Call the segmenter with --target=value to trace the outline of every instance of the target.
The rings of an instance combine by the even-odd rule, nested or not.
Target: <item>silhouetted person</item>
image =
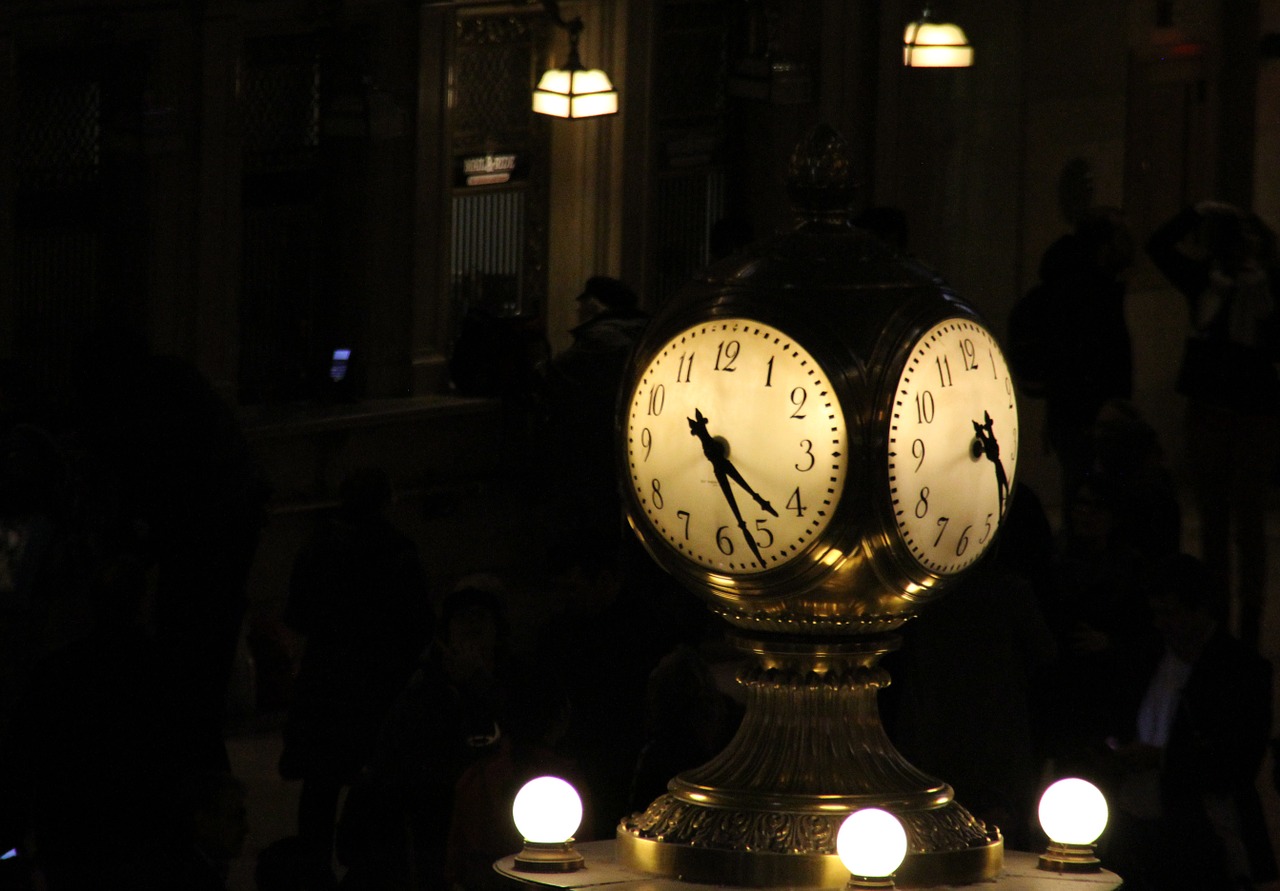
[[[194,366],[178,357],[152,354],[146,342],[128,329],[101,330],[78,351],[74,375],[74,417],[80,445],[85,452],[86,511],[96,534],[109,537],[142,554],[154,566],[156,579],[154,622],[158,641],[169,649],[204,721],[216,731],[221,729],[233,661],[247,604],[247,581],[265,518],[266,487],[233,410]]]
[[[488,752],[498,737],[497,719],[506,654],[507,624],[504,598],[493,579],[469,576],[458,583],[441,605],[436,634],[414,674],[389,710],[370,761],[347,797],[338,828],[338,857],[348,869],[342,888],[445,890],[445,853],[455,785],[467,766]]]
[[[1072,497],[1070,523],[1053,566],[1053,581],[1045,611],[1057,642],[1058,658],[1044,673],[1040,703],[1046,754],[1061,763],[1072,764],[1097,746],[1121,705],[1115,698],[1115,675],[1150,625],[1143,589],[1152,560],[1137,550],[1117,528],[1116,485],[1104,475],[1094,474],[1081,481]]]
[[[446,852],[446,879],[451,888],[469,891],[496,891],[506,884],[494,871],[493,862],[520,851],[522,840],[512,818],[512,803],[521,786],[538,776],[553,775],[569,781],[579,793],[584,805],[584,822],[574,837],[581,842],[591,839],[583,830],[591,825],[592,791],[581,777],[575,763],[561,752],[560,745],[570,720],[571,704],[559,679],[536,661],[513,665],[507,676],[497,717],[500,735],[495,748],[465,769],[456,784]]]
[[[546,377],[551,498],[560,518],[557,522],[565,537],[581,546],[602,549],[616,556],[622,523],[615,464],[614,419],[620,386],[633,348],[648,323],[649,315],[640,309],[638,295],[625,283],[607,276],[589,277],[578,299],[580,323],[571,330],[572,344],[551,360]]]
[[[1033,707],[1040,672],[1055,654],[1053,639],[1030,582],[998,559],[987,558],[970,568],[962,579],[904,628],[902,649],[884,660],[894,682],[882,696],[887,731],[904,756],[918,768],[954,786],[957,800],[977,818],[1001,829],[1010,847],[1025,847],[1040,767]]]
[[[1148,600],[1156,637],[1151,647],[1135,647],[1130,654],[1132,670],[1115,675],[1113,685],[1131,678],[1129,719],[1118,727],[1100,769],[1113,816],[1101,847],[1103,862],[1125,878],[1125,887],[1145,891],[1213,891],[1254,887],[1278,878],[1275,858],[1256,786],[1271,726],[1271,665],[1230,634],[1218,618],[1222,593],[1214,576],[1199,559],[1181,553],[1160,563],[1151,574]]]
[[[448,363],[450,379],[457,393],[469,397],[499,398],[503,405],[504,440],[508,445],[505,457],[508,462],[527,461],[535,453],[543,414],[542,376],[550,356],[550,346],[541,329],[541,321],[535,317],[511,314],[483,305],[468,307]]]
[[[1071,496],[1094,464],[1093,427],[1101,406],[1113,398],[1130,399],[1133,386],[1132,342],[1123,310],[1127,287],[1122,276],[1134,259],[1132,238],[1121,211],[1100,206],[1084,213],[1071,231],[1054,242],[1041,257],[1038,282],[1016,306],[1010,317],[1010,359],[1024,393],[1045,398],[1046,439],[1058,460],[1062,475],[1064,516],[1069,524]]]
[[[1026,482],[1016,478],[1011,493],[1011,501],[994,547],[996,556],[1001,564],[1030,583],[1043,613],[1053,585],[1053,564],[1058,550],[1054,530],[1038,492]]]
[[[131,887],[140,891],[227,891],[231,863],[241,854],[249,829],[246,805],[247,787],[229,772],[211,770],[195,772],[181,779],[175,793],[174,821],[171,826],[172,840],[158,855],[140,864],[141,879]]]
[[[717,687],[707,659],[693,642],[679,644],[659,661],[648,678],[645,701],[644,741],[634,769],[627,812],[642,812],[667,789],[668,782],[680,773],[700,766],[709,761],[728,744],[740,715],[736,707]]]
[[[370,756],[385,714],[414,671],[418,655],[430,641],[434,617],[426,580],[415,543],[392,524],[387,514],[392,495],[387,472],[372,467],[351,473],[341,484],[341,506],[330,516],[323,518],[294,561],[284,618],[287,625],[307,639],[285,725],[280,770],[287,779],[302,779],[298,808],[298,833],[310,857],[310,881],[332,885],[333,834],[341,788],[350,785]]]
[[[563,744],[563,750],[579,766],[593,795],[596,824],[583,829],[591,837],[609,837],[628,808],[633,773],[644,740],[644,706],[647,678],[664,654],[679,642],[698,635],[710,614],[698,599],[656,566],[633,536],[623,541],[621,562],[597,550],[568,548],[568,556],[558,557],[556,583],[564,605],[546,620],[537,648],[548,669],[564,680],[574,710]]]
[[[32,661],[84,632],[86,543],[74,521],[74,493],[71,466],[60,444],[46,428],[24,421],[0,430],[0,613],[5,617],[0,626],[0,736],[25,685]]]
[[[1265,502],[1280,451],[1280,381],[1273,363],[1280,357],[1280,269],[1277,265],[1274,234],[1254,215],[1227,205],[1204,201],[1182,211],[1156,229],[1146,245],[1148,254],[1167,279],[1187,298],[1193,334],[1188,340],[1176,387],[1187,398],[1186,449],[1200,525],[1200,552],[1225,589],[1238,597],[1240,638],[1256,649],[1264,610],[1267,569]]]
[[[172,793],[192,773],[222,766],[221,737],[207,734],[207,725],[195,722],[187,679],[174,671],[169,649],[160,647],[140,620],[147,584],[141,563],[128,557],[105,557],[90,594],[96,620],[91,634],[49,657],[35,669],[0,759],[4,788],[0,793],[4,822],[1,839],[31,838],[50,891],[136,886],[139,867],[167,850],[176,813]]]
[[[255,891],[307,891],[304,875],[306,856],[303,841],[296,835],[278,839],[268,844],[259,852],[254,870]]]
[[[1164,452],[1155,430],[1128,400],[1112,399],[1100,408],[1093,432],[1094,471],[1103,479],[1111,481],[1114,538],[1130,545],[1143,555],[1153,559],[1169,556],[1181,550],[1182,512],[1173,475],[1165,463]]]

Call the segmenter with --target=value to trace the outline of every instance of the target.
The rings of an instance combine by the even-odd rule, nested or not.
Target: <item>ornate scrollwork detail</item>
[[[785,614],[771,614],[742,611],[714,603],[711,608],[716,613],[735,626],[758,631],[793,634],[811,634],[818,632],[840,636],[877,634],[896,630],[901,627],[910,619],[911,615],[896,615],[849,617],[819,617]]]
[[[940,851],[955,850],[985,846],[1001,838],[999,830],[975,818],[960,805],[953,802],[947,807],[929,811],[903,813],[898,815],[917,849]]]
[[[829,815],[797,814],[781,812],[754,812],[700,807],[680,800],[671,795],[663,795],[642,814],[635,815],[623,825],[638,836],[697,847],[789,854],[833,853],[838,823]]]
[[[732,810],[700,806],[667,794],[654,801],[647,810],[624,821],[622,828],[638,837],[693,847],[784,854],[835,854],[835,838],[846,813],[824,814]],[[999,831],[978,821],[962,807],[953,802],[942,808],[899,812],[899,816],[907,832],[910,850],[935,852],[954,851],[987,845],[1000,838]]]
[[[818,689],[837,690],[879,689],[889,686],[891,680],[888,671],[878,667],[860,667],[823,672],[802,669],[790,670],[749,665],[739,673],[738,680],[745,686],[767,687],[804,692]]]
[[[502,45],[510,43],[528,42],[531,34],[531,23],[528,16],[506,15],[492,15],[488,16],[459,17],[455,24],[455,36],[461,45]]]

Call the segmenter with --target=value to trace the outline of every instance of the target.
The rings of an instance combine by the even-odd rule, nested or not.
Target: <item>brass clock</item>
[[[782,328],[750,318],[727,316],[685,326],[658,345],[637,378],[624,411],[627,483],[643,518],[671,551],[712,573],[739,579],[784,566],[819,542],[844,491],[849,445],[844,411],[822,366],[799,341]]]
[[[628,523],[653,559],[733,626],[729,636],[747,658],[739,675],[747,706],[738,732],[720,755],[671,779],[664,795],[618,824],[620,861],[647,872],[716,884],[834,887],[849,880],[833,848],[841,819],[872,804],[892,810],[906,826],[910,851],[898,873],[902,888],[987,881],[999,873],[1004,849],[1000,831],[967,813],[946,783],[916,770],[894,749],[879,721],[876,696],[889,679],[878,660],[902,644],[897,631],[992,548],[1008,511],[1017,468],[1018,418],[1013,384],[1000,348],[978,311],[928,269],[849,223],[852,171],[844,142],[829,128],[818,128],[794,154],[788,188],[801,220],[794,229],[763,240],[711,267],[665,301],[637,345],[619,395],[615,454]],[[639,591],[632,608],[647,608]]]
[[[1001,349],[987,328],[974,318],[955,317],[932,324],[910,347],[893,393],[887,440],[887,463],[889,490],[897,532],[912,557],[923,569],[944,576],[955,575],[975,562],[991,545],[1009,504],[1010,486],[1017,463],[1018,421],[1014,385]]]

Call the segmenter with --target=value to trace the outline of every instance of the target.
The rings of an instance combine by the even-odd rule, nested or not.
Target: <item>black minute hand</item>
[[[993,432],[993,421],[989,413],[984,411],[984,423],[972,421],[976,437],[976,443],[981,449],[981,453],[994,464],[998,493],[998,502],[1000,514],[1002,517],[1009,489],[1007,476],[1000,457],[1000,448]]]
[[[692,434],[699,439],[705,457],[710,461],[715,477],[734,516],[748,546],[761,566],[765,566],[765,562],[756,542],[747,525],[738,506],[729,483],[731,477],[766,511],[776,517],[776,511],[748,485],[727,457],[724,445],[712,437],[707,430],[708,419],[695,408],[695,419],[687,419]]]

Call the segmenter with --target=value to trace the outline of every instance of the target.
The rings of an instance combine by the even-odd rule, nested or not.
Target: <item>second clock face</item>
[[[728,575],[752,574],[783,566],[803,554],[827,527],[842,493],[848,462],[848,438],[844,414],[823,368],[806,349],[779,328],[736,316],[690,325],[663,343],[639,375],[625,407],[625,443],[628,478],[638,510],[636,516],[690,565]]]
[[[999,346],[986,328],[971,319],[955,318],[939,322],[914,341],[893,395],[888,442],[888,477],[892,504],[899,535],[919,566],[939,575],[953,575],[973,563],[991,544],[1007,509],[1017,461],[1018,415],[1012,379]]]

